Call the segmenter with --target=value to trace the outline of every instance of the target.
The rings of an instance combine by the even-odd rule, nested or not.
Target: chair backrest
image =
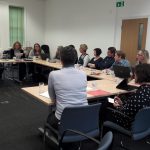
[[[62,135],[65,130],[70,129],[80,131],[87,134],[88,135],[93,137],[98,135],[99,133],[99,113],[101,104],[99,102],[98,104],[88,105],[86,106],[70,107],[65,108],[63,112],[61,117],[59,129],[60,135]],[[71,137],[76,141],[81,140],[83,140],[83,137],[78,135],[75,135]],[[71,132],[70,134],[72,134]],[[71,141],[71,138],[70,139]]]
[[[99,146],[98,150],[108,150],[110,147],[113,139],[113,135],[111,131],[110,131],[106,133],[104,137],[103,137]]]
[[[42,45],[41,48],[47,56],[49,59],[50,57],[50,50],[48,45]]]
[[[135,118],[135,120],[132,125],[132,129],[133,139],[135,140],[139,140],[144,138],[148,136],[149,134],[150,136],[150,107],[146,107],[148,108],[144,108],[139,111],[136,115]]]
[[[4,49],[2,58],[7,59],[11,58],[10,57],[10,50],[5,50]]]

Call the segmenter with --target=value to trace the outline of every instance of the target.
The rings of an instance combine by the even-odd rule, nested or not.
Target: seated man
[[[57,129],[58,127],[58,123],[61,118],[61,115],[65,107],[78,106],[88,105],[87,98],[86,90],[87,84],[87,78],[85,73],[79,70],[74,68],[74,65],[77,58],[77,54],[75,49],[73,47],[67,46],[68,47],[64,47],[60,52],[60,58],[63,68],[60,70],[56,71],[52,71],[49,76],[48,85],[48,89],[51,100],[55,102],[56,106],[56,110],[55,114],[51,113],[48,117],[48,120],[47,120],[50,125]]]
[[[116,51],[115,56],[115,61],[112,65],[110,69],[114,70],[113,69],[114,64],[115,65],[127,67],[131,67],[129,62],[126,58],[125,53],[122,51]]]
[[[109,47],[107,53],[107,55],[102,61],[97,64],[96,63],[96,68],[101,70],[110,68],[115,61],[114,57],[115,57],[116,48],[114,47]]]

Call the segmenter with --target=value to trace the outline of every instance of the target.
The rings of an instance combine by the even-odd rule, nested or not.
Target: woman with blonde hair
[[[88,54],[86,52],[88,48],[86,44],[81,44],[79,49],[81,54],[78,60],[78,64],[84,66],[82,67],[86,67],[88,64],[90,60],[90,58]]]
[[[143,49],[138,51],[136,59],[137,59],[137,63],[136,64],[150,63],[149,62],[149,52],[146,50]]]
[[[10,59],[12,59],[14,57],[20,58],[24,58],[25,56],[23,49],[22,51],[22,46],[20,42],[18,41],[17,41],[12,45],[14,46],[10,49],[9,54]]]

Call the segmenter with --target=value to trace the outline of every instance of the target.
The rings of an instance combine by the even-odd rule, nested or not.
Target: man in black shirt
[[[115,60],[114,58],[116,50],[116,48],[114,47],[109,47],[107,52],[107,56],[102,60],[104,61],[101,61],[101,62],[97,64],[96,68],[100,69],[101,70],[106,69],[111,67]]]

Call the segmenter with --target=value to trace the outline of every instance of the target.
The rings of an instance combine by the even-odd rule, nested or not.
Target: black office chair
[[[74,130],[85,133],[87,135],[93,137],[97,137],[99,134],[99,113],[101,104],[99,103],[100,104],[95,104],[91,105],[74,107],[69,107],[65,108],[62,114],[58,130],[56,130],[51,126],[47,123],[45,126],[44,131],[44,142],[45,140],[47,131],[49,131],[55,134],[56,136],[47,135],[49,136],[47,137],[51,140],[61,149],[63,143],[80,142],[88,138],[86,138],[86,137],[69,132],[67,131],[70,130]]]
[[[1,62],[0,65],[0,79],[2,79],[2,75],[4,70],[4,66]]]
[[[48,45],[42,45],[41,48],[44,52],[45,53],[45,57],[50,59],[50,49]]]
[[[137,114],[136,113],[135,119],[132,124],[131,131],[127,130],[124,128],[120,126],[115,123],[108,121],[104,122],[104,128],[108,128],[108,130],[112,129],[114,132],[118,132],[128,137],[131,137],[132,137],[132,139],[130,138],[130,141],[132,141],[133,138],[133,142],[134,141],[138,141],[139,143],[139,141],[144,139],[147,138],[145,141],[147,142],[144,144],[148,144],[150,148],[150,142],[146,140],[149,138],[150,134],[150,107],[149,107],[141,109]],[[120,144],[121,144],[120,146],[126,149],[128,149],[121,139]],[[129,143],[129,139],[128,142]]]

